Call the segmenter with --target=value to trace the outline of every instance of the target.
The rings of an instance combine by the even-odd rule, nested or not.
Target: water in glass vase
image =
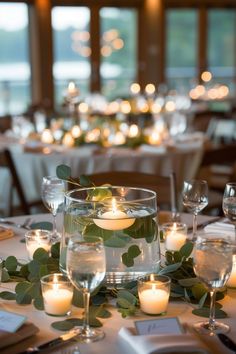
[[[71,236],[79,233],[85,238],[88,236],[97,236],[102,238],[104,243],[106,255],[106,275],[105,279],[108,287],[123,287],[124,283],[135,280],[140,276],[158,271],[160,263],[160,248],[156,215],[156,197],[154,192],[136,188],[123,187],[122,192],[122,196],[118,194],[122,187],[109,187],[109,196],[101,200],[92,201],[85,198],[85,200],[79,195],[71,197],[71,193],[76,191],[69,192],[66,198],[66,204],[64,216],[64,236],[62,244],[60,264],[62,271],[65,266],[66,242]]]

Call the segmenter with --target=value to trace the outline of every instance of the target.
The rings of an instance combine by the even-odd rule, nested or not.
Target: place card
[[[172,317],[170,318],[166,318],[147,320],[135,321],[135,325],[136,329],[138,335],[142,335],[163,334],[181,334],[185,333],[177,317]]]
[[[0,330],[1,330],[13,333],[17,331],[27,319],[26,316],[20,315],[15,313],[2,310],[0,310]]]

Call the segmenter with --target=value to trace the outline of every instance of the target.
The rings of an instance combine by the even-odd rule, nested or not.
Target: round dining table
[[[102,319],[103,327],[105,334],[105,338],[100,341],[88,344],[82,343],[69,343],[65,346],[51,349],[52,353],[70,354],[74,353],[87,354],[96,354],[100,353],[107,354],[130,354],[135,353],[126,347],[124,342],[118,333],[123,328],[127,328],[134,327],[134,322],[140,320],[146,320],[162,318],[177,317],[180,322],[191,332],[192,325],[196,322],[202,320],[202,318],[192,314],[193,307],[189,303],[182,301],[170,301],[168,307],[166,315],[162,316],[150,316],[143,314],[139,309],[134,317],[122,318],[115,305],[114,299],[106,306],[111,312],[112,316],[110,318]],[[65,319],[65,317],[56,318],[47,314],[43,311],[36,310],[33,305],[19,305],[15,301],[11,301],[0,299],[1,310],[9,311],[27,316],[27,319],[38,327],[39,331],[36,335],[13,346],[0,350],[2,354],[15,354],[20,352],[31,346],[36,346],[58,337],[63,333],[52,328],[51,323],[56,321]],[[14,236],[8,239],[0,241],[1,245],[0,250],[0,256],[4,259],[10,255],[14,255],[21,260],[27,260],[26,244],[21,241],[24,237],[26,230],[12,225]],[[222,320],[230,326],[229,338],[236,339],[236,289],[228,289],[224,299],[220,301],[224,310],[229,316]],[[232,353],[219,340],[217,336],[209,336],[203,335],[199,338],[208,348],[208,353],[221,354],[228,354]],[[48,214],[38,214],[31,216],[31,222],[51,221],[52,216]],[[14,291],[15,283],[1,283],[1,291]],[[20,216],[7,219],[21,225],[28,216]],[[82,309],[73,306],[71,317],[81,316]],[[212,217],[204,216],[199,216],[199,223],[204,223],[212,219]],[[181,219],[191,225],[191,219],[190,215],[186,214]],[[59,228],[62,227],[62,215],[58,214],[58,221]],[[173,349],[175,345],[174,340],[170,334],[167,341],[173,341]],[[79,348],[79,353],[77,349],[74,352],[74,348]]]

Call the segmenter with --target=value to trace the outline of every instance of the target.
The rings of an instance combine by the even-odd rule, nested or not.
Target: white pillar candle
[[[93,220],[96,225],[103,229],[108,230],[120,230],[125,229],[131,226],[135,222],[135,218],[129,218],[129,217],[126,213],[122,211],[117,209],[116,201],[114,197],[112,200],[112,208],[111,210],[104,213],[100,216],[100,219],[95,219]]]
[[[41,280],[42,293],[44,304],[44,309],[47,314],[57,316],[62,316],[66,315],[70,313],[73,295],[73,287],[70,281],[65,275],[61,274],[51,274],[44,276]]]
[[[147,289],[143,290],[139,293],[140,307],[142,311],[148,314],[158,314],[165,313],[167,309],[168,304],[169,294],[168,292],[162,289],[156,289],[154,284],[151,289]]]
[[[163,225],[164,236],[165,240],[165,246],[167,250],[173,251],[177,251],[185,244],[187,237],[187,229],[185,224],[177,223],[173,223],[173,225],[169,224]]]
[[[229,278],[226,284],[227,288],[228,287],[236,288],[236,255],[233,255],[233,265],[231,273]]]
[[[71,308],[71,304],[73,295],[73,291],[69,289],[62,288],[58,288],[58,284],[54,284],[52,289],[47,290],[43,293],[44,305],[45,312],[52,315],[63,315],[67,314],[70,310]]]

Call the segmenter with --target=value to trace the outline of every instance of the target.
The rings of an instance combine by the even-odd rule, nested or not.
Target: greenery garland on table
[[[42,248],[37,249],[34,254],[33,260],[26,264],[12,256],[7,257],[3,264],[2,279],[2,283],[16,282],[15,292],[7,291],[0,292],[0,298],[7,300],[14,300],[20,305],[33,304],[38,311],[44,309],[40,283],[40,278],[45,275],[59,272],[59,255],[60,245],[58,243],[52,246],[51,252],[51,256]],[[173,252],[166,251],[166,263],[161,268],[158,274],[167,275],[171,278],[171,299],[183,300],[193,305],[193,309],[192,313],[199,316],[209,317],[209,301],[206,288],[201,284],[194,274],[193,267],[193,260],[190,256],[192,252],[193,246],[192,242],[187,242],[179,251]],[[124,289],[120,290],[115,289],[109,290],[103,286],[96,291],[91,298],[90,317],[90,322],[91,326],[100,327],[102,324],[99,318],[108,318],[112,315],[106,308],[110,296],[116,297],[116,303],[119,311],[123,317],[133,316],[139,308],[139,304],[137,292],[137,283],[135,281],[124,285]],[[65,331],[72,329],[75,326],[81,326],[83,318],[69,318],[65,320],[52,323],[52,327],[58,330]],[[73,305],[79,307],[83,308],[83,301],[81,292],[74,290]],[[228,315],[221,309],[222,305],[217,302],[216,311],[216,318],[224,318]],[[224,292],[217,292],[217,300],[224,298]]]

